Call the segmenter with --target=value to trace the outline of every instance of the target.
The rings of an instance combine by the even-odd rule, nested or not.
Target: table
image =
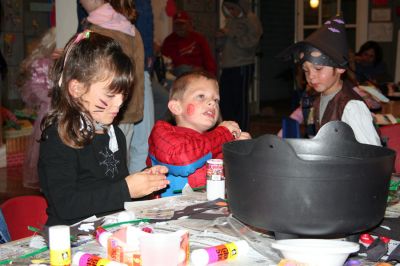
[[[211,209],[203,213],[196,213],[193,217],[208,217],[208,219],[188,218],[181,218],[148,224],[157,233],[166,233],[176,231],[182,229],[189,231],[190,237],[190,250],[201,248],[244,239],[248,242],[251,248],[245,257],[241,257],[236,260],[219,262],[213,265],[217,266],[226,265],[267,265],[271,266],[276,265],[280,261],[280,257],[270,246],[274,239],[267,234],[258,232],[251,229],[236,219],[231,216],[226,216],[226,209],[221,208],[217,209]],[[142,212],[149,213],[148,210],[157,207],[159,211],[153,211],[150,215],[157,215],[166,217],[170,209],[175,209],[175,213],[179,213],[177,209],[181,210],[188,206],[195,204],[201,204],[206,202],[204,193],[195,193],[191,195],[165,198],[148,201],[129,202],[125,204],[126,212],[122,212],[111,215],[105,217],[106,223],[115,222],[123,216],[127,216],[127,212],[138,214]],[[33,258],[40,259],[40,263],[49,264],[49,254],[47,250],[37,254],[33,257],[16,259],[15,258],[29,252],[35,252],[35,248],[29,248],[29,243],[36,237],[31,237],[4,244],[0,246],[0,260],[3,260],[9,258],[14,260],[12,265],[29,265]],[[72,248],[72,255],[79,251],[96,254],[106,257],[106,250],[98,244],[96,240],[91,240],[83,244]],[[375,265],[375,263],[366,261],[359,257],[358,258],[363,261],[362,265],[369,266]],[[5,261],[0,261],[1,266]]]
[[[380,113],[385,114],[393,114],[396,118],[400,117],[400,101],[391,100],[387,103],[381,103],[382,107],[382,109]]]
[[[218,209],[212,209],[203,214],[197,213],[197,214],[210,217],[206,219],[188,218],[168,220],[164,220],[160,222],[147,224],[157,233],[166,233],[183,229],[189,231],[190,250],[236,241],[240,239],[238,231],[248,232],[241,235],[254,241],[263,234],[242,229],[242,224],[230,216],[227,216],[226,209],[220,208]],[[162,218],[169,213],[172,208],[178,209],[182,209],[188,205],[206,203],[205,193],[194,193],[194,195],[163,198],[155,200],[146,201],[130,202],[125,204],[126,212],[132,212],[138,213],[142,212],[151,213],[147,211],[157,205],[161,212],[153,212],[149,215],[158,216]],[[13,265],[29,265],[32,259],[40,259],[41,263],[49,264],[49,251],[45,250],[31,257],[14,259],[28,253],[35,253],[35,248],[28,247],[31,240],[40,237],[31,237],[7,243],[0,246],[0,265],[9,264],[4,259],[11,259],[14,261]],[[234,261],[218,263],[214,265],[276,265],[280,259],[274,250],[266,250],[265,254],[261,254],[252,247],[245,257],[239,258]],[[78,251],[83,251],[89,253],[97,254],[103,257],[107,257],[106,250],[98,244],[96,240],[91,240],[86,243],[72,248],[72,256]],[[120,217],[129,217],[125,212],[121,212],[105,217],[106,223],[117,222]],[[255,247],[267,246],[273,239],[265,237],[253,243]],[[114,227],[114,231],[119,227]]]

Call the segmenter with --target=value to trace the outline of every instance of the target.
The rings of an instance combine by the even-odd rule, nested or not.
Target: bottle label
[[[208,180],[220,180],[224,179],[223,166],[223,160],[221,159],[211,159],[206,161],[206,176]]]
[[[54,250],[50,250],[50,264],[53,266],[63,266],[70,265],[71,263],[71,249],[69,248],[70,249]]]

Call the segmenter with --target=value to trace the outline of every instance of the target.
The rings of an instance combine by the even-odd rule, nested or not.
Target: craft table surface
[[[277,265],[280,259],[278,253],[269,246],[274,240],[268,235],[252,230],[247,226],[240,228],[239,232],[234,232],[238,229],[237,224],[244,225],[234,218],[230,216],[207,220],[187,218],[148,224],[153,228],[155,232],[166,233],[184,229],[189,231],[190,250],[234,241],[241,239],[247,240],[252,249],[244,256],[236,260],[219,262],[212,264],[217,266],[226,265]],[[43,263],[49,263],[49,252],[46,251],[28,259],[15,259],[15,258],[35,250],[29,247],[30,237],[0,245],[0,261],[7,259],[13,259],[12,265],[28,265],[32,258],[43,259]],[[106,257],[106,250],[98,244],[95,239],[80,246],[72,248],[72,256],[78,251],[82,251],[95,254]],[[157,203],[160,208],[164,208],[167,201],[167,198],[145,202],[127,203],[124,209],[144,209]],[[361,257],[356,257],[362,261],[362,265],[369,266],[375,265],[375,262],[367,262]]]

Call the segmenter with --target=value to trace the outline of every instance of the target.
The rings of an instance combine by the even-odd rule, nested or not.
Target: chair
[[[15,240],[33,235],[35,233],[28,229],[28,226],[32,226],[40,229],[46,224],[47,218],[46,209],[48,205],[46,200],[43,196],[35,195],[27,195],[23,196],[19,196],[11,198],[2,203],[0,207],[3,213],[11,238],[11,240]]]
[[[384,143],[385,141],[387,147],[396,151],[395,168],[395,172],[398,173],[400,172],[400,124],[392,124],[394,125],[389,125],[383,126],[379,128],[380,134],[381,139],[384,139]]]
[[[300,127],[299,122],[289,117],[284,117],[282,120],[282,138],[300,138]]]

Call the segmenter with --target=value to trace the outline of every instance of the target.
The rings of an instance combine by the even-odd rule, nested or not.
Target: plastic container
[[[342,266],[350,254],[359,251],[359,244],[347,241],[318,239],[288,239],[286,240],[279,240],[272,244],[272,247],[280,251],[285,259],[295,260],[296,262],[305,263],[310,266],[324,265],[325,266]]]

